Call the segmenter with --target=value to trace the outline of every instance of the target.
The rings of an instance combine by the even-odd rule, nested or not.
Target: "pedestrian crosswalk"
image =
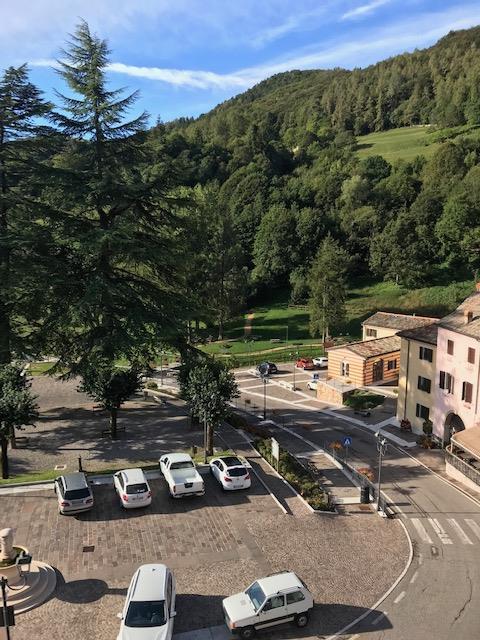
[[[438,518],[425,517],[427,518],[409,518],[410,521],[417,533],[421,541],[429,545],[433,545],[439,542],[444,545],[460,544],[467,545],[480,544],[480,523],[470,518],[447,518],[443,521]]]

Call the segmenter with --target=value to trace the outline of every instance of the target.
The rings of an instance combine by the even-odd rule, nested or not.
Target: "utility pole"
[[[267,376],[263,376],[262,378],[263,382],[263,386],[264,394],[263,393],[264,398],[263,417],[264,420],[266,420],[266,390],[267,380]]]
[[[0,585],[2,593],[3,615],[5,626],[6,640],[11,640],[10,628],[8,622],[8,612],[7,601],[6,590],[8,583],[7,579],[2,576],[0,579]]]
[[[386,438],[382,435],[380,430],[374,435],[377,439],[377,450],[379,454],[378,471],[377,497],[377,506],[376,504],[377,511],[381,511],[381,505],[380,507],[381,499],[381,479],[382,463],[383,457],[387,450],[387,442]]]
[[[204,463],[207,464],[207,437],[208,439],[207,432],[207,415],[205,410],[204,412]]]

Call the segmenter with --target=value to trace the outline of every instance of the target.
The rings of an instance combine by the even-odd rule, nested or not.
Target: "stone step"
[[[50,565],[35,560],[32,564],[30,573],[27,579],[27,582],[23,588],[17,591],[8,591],[8,604],[13,605],[16,614],[20,614],[30,610],[44,603],[51,595],[55,591],[57,578],[54,570]]]

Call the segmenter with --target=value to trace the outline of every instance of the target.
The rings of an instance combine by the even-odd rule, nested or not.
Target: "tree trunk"
[[[8,439],[3,435],[0,436],[1,458],[1,463],[2,479],[8,479],[9,477],[8,450],[7,452],[8,446]]]
[[[224,334],[224,327],[223,316],[223,312],[221,312],[219,316],[218,323],[218,340],[223,340]]]
[[[110,434],[112,439],[117,439],[117,408],[114,408],[110,410]]]
[[[15,427],[13,426],[11,427],[10,440],[10,446],[12,449],[16,449],[17,447],[15,431]]]
[[[207,456],[212,456],[213,454],[213,445],[214,429],[212,424],[208,424],[207,427]]]
[[[195,321],[195,329],[197,333],[199,332],[200,328],[200,322],[198,318],[196,318]]]

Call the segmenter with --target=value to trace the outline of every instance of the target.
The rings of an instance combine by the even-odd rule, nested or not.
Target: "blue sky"
[[[348,68],[363,67],[390,56],[430,45],[447,32],[480,24],[480,1],[418,0],[99,0],[92,2],[81,0],[3,0],[0,27],[0,68],[29,62],[32,78],[51,98],[53,88],[63,89],[61,80],[50,67],[80,16],[87,20],[92,30],[109,41],[112,52],[109,75],[113,87],[123,86],[141,91],[139,109],[146,108],[154,121],[158,116],[167,121],[179,116],[196,116],[275,73],[292,69],[331,68],[339,66]]]

